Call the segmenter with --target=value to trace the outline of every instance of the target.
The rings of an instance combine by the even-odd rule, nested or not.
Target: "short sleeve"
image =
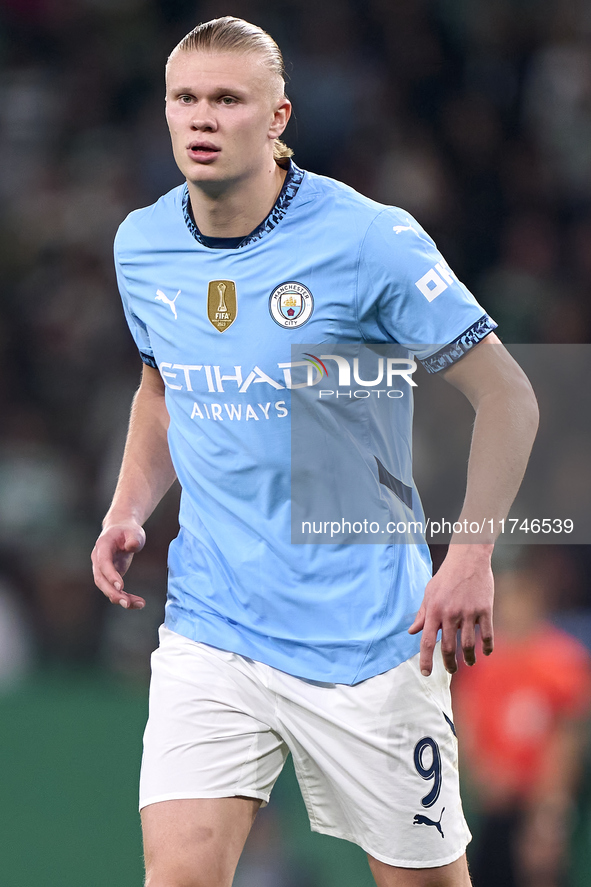
[[[118,259],[117,253],[115,250],[115,267],[119,291],[121,296],[124,312],[130,331],[138,349],[143,362],[150,367],[157,368],[153,350],[150,341],[148,330],[146,326],[134,313],[131,307],[131,299],[126,284],[125,278]]]
[[[397,208],[387,208],[375,218],[366,233],[359,257],[357,289],[357,305],[359,322],[364,338],[373,341],[392,341],[407,346],[422,362],[429,373],[438,372],[453,364],[494,329],[496,324],[452,271],[433,241],[412,217]]]

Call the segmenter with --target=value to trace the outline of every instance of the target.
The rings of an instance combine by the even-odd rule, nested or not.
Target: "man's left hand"
[[[457,632],[461,631],[461,644],[464,660],[468,666],[476,662],[476,625],[480,626],[482,652],[488,656],[493,650],[493,630],[492,613],[494,585],[490,561],[492,546],[475,544],[452,544],[444,561],[439,570],[426,586],[423,602],[412,625],[408,630],[411,635],[423,630],[420,651],[420,663],[421,673],[426,676],[431,674],[438,632],[441,628],[441,647],[445,668],[450,674],[457,671],[456,647],[457,643]]]

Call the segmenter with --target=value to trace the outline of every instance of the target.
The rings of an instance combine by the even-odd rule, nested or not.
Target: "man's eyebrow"
[[[231,86],[219,86],[210,90],[211,94],[220,95],[226,95],[247,96],[247,91],[243,87]],[[170,91],[176,94],[194,93],[197,91],[194,87],[188,86],[168,86]]]

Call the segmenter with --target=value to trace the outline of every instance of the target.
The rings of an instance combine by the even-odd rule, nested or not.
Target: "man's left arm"
[[[445,379],[464,394],[473,406],[476,414],[469,457],[466,494],[459,520],[464,527],[475,521],[486,529],[480,536],[454,532],[445,561],[426,587],[423,602],[409,633],[414,634],[422,630],[420,665],[423,675],[430,675],[437,634],[441,628],[444,665],[449,673],[457,671],[456,650],[457,631],[461,631],[461,644],[465,662],[471,666],[475,661],[475,627],[479,624],[483,654],[489,655],[493,648],[492,606],[493,602],[493,579],[490,560],[501,519],[506,517],[522,480],[538,425],[537,401],[527,377],[502,345],[493,332],[455,364],[442,373]]]

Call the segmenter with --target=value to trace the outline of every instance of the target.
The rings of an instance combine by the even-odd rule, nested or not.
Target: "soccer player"
[[[266,803],[287,754],[291,751],[313,829],[356,842],[365,849],[378,887],[465,887],[470,883],[464,853],[469,836],[459,800],[455,734],[449,696],[449,673],[456,670],[456,633],[460,630],[464,659],[474,663],[477,623],[484,654],[492,652],[492,532],[473,545],[466,534],[455,534],[444,564],[432,580],[426,545],[290,545],[290,389],[297,384],[290,346],[308,342],[407,343],[414,354],[467,396],[476,412],[462,520],[497,523],[508,511],[524,471],[538,417],[530,385],[493,334],[494,323],[452,273],[428,236],[405,212],[373,203],[340,183],[299,170],[280,138],[290,115],[279,48],[263,30],[239,19],[226,17],[198,26],[175,47],[166,66],[166,112],[175,159],[187,183],[124,220],[116,239],[116,264],[125,313],[144,365],[115,496],[92,556],[96,584],[112,603],[137,610],[145,601],[124,591],[123,576],[145,541],[142,525],[176,477],[181,483],[180,534],[170,547],[166,618],[153,659],[149,719],[144,739],[140,797],[148,887],[228,887],[259,804]],[[367,457],[367,481],[412,512],[418,505],[411,478],[379,474],[374,456]]]

